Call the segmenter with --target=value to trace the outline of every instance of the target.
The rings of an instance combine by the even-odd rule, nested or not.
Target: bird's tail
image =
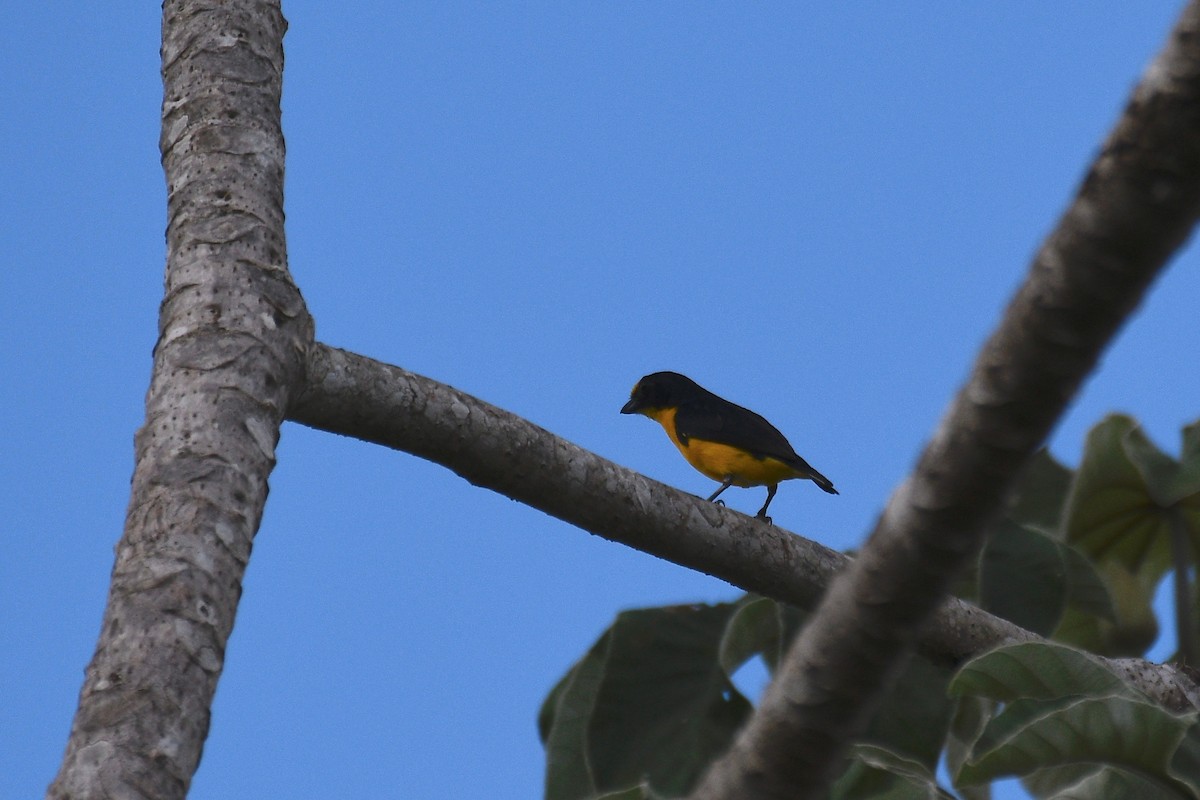
[[[831,494],[839,494],[830,480],[818,472],[810,468],[808,477],[820,488],[824,491]]]

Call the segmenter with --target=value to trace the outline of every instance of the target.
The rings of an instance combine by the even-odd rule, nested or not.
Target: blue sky
[[[777,524],[840,549],[857,545],[916,455],[1181,6],[1176,0],[974,3],[827,3],[288,3],[284,113],[289,259],[324,341],[426,374],[508,409],[604,456],[700,496],[715,487],[685,464],[653,423],[617,414],[636,378],[670,368],[770,418],[843,494],[829,497],[807,484],[784,484],[771,509]],[[413,457],[287,424],[192,798],[313,797],[529,798],[541,794],[542,754],[533,723],[543,694],[624,607],[734,598],[729,585],[591,536]],[[159,10],[142,4],[71,5],[14,5],[0,34],[3,239],[10,266],[0,272],[0,391],[9,420],[0,457],[0,620],[0,797],[36,797],[54,775],[96,635],[128,496],[133,433],[142,420],[164,266],[165,189],[159,161]],[[1119,339],[1053,438],[1054,453],[1074,464],[1087,429],[1112,409],[1133,413],[1162,447],[1177,452],[1179,428],[1200,416],[1196,254],[1185,252]],[[763,499],[761,489],[726,492],[728,505],[753,514]]]

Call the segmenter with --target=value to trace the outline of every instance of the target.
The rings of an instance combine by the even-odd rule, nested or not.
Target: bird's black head
[[[655,410],[674,407],[704,391],[694,381],[678,373],[665,371],[649,374],[638,381],[631,393],[630,399],[621,409],[622,414],[644,413],[648,410]]]

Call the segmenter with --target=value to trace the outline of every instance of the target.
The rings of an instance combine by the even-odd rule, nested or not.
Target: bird
[[[646,375],[637,382],[620,413],[643,415],[661,424],[670,439],[694,468],[722,485],[706,500],[715,501],[730,486],[746,487],[767,486],[767,499],[755,517],[772,523],[766,512],[782,480],[807,478],[828,494],[838,494],[832,482],[799,456],[782,433],[760,415],[708,391],[689,378],[676,372],[663,371]]]

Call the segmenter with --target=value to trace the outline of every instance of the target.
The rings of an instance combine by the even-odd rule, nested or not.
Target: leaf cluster
[[[1090,654],[1141,655],[1159,633],[1151,601],[1159,581],[1173,567],[1184,582],[1200,541],[1200,423],[1184,429],[1180,460],[1158,450],[1131,418],[1114,414],[1092,428],[1078,469],[1069,470],[1043,451],[1031,462],[960,593],[995,614],[1058,642],[1025,643],[998,648],[966,663],[958,671],[914,656],[843,765],[831,798],[988,798],[988,781],[1016,774],[1038,798],[1200,797],[1200,735],[1196,714],[1174,714],[1160,707]],[[804,620],[805,612],[762,597],[746,596],[732,603],[641,609],[624,612],[547,696],[537,722],[547,753],[546,796],[550,800],[681,797],[693,788],[713,759],[725,751],[754,706],[734,682],[736,672],[757,657],[773,672]],[[1176,614],[1189,620],[1196,593],[1187,589],[1188,607]],[[954,790],[938,784],[939,765],[944,765]]]

